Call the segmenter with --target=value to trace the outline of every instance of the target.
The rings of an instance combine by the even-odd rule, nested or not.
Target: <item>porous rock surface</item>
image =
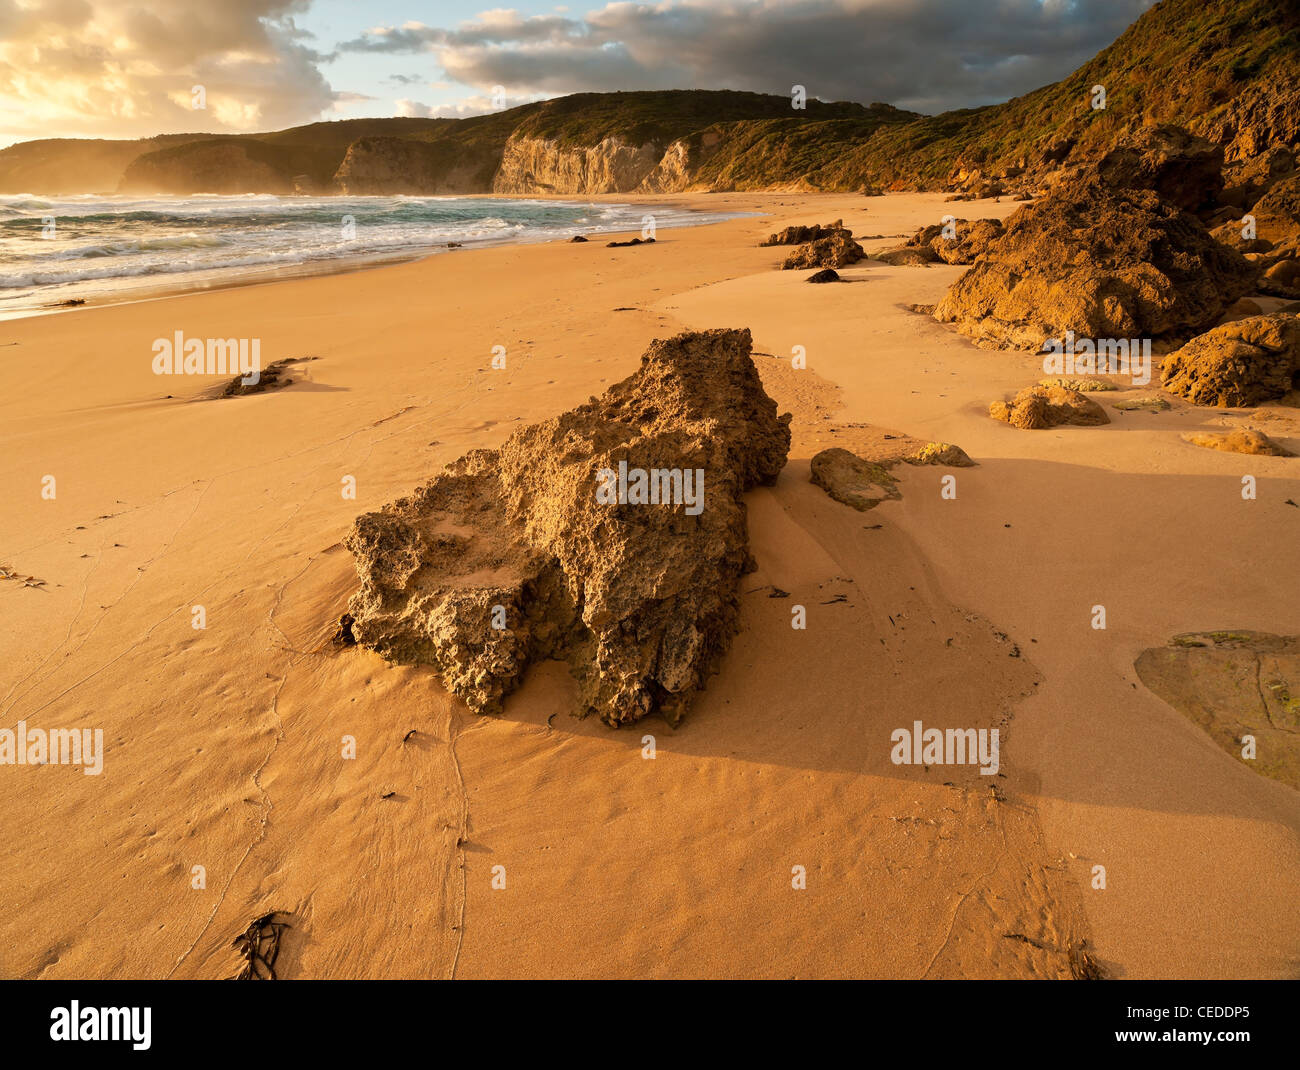
[[[790,420],[764,392],[752,359],[749,330],[712,330],[652,342],[637,372],[575,410],[515,432],[498,450],[472,450],[411,495],[359,517],[344,543],[355,555],[361,586],[350,602],[353,636],[395,662],[431,665],[447,688],[477,712],[497,712],[533,662],[548,657],[567,660],[580,688],[579,715],[594,713],[614,727],[658,711],[675,724],[719,662],[737,628],[739,579],[754,566],[748,547],[744,491],[774,481],[787,460]],[[691,516],[680,496],[676,504],[601,503],[601,470],[618,471],[622,460],[631,469],[703,470],[703,509]]]
[[[1231,321],[1199,335],[1165,358],[1162,370],[1164,388],[1197,404],[1227,407],[1250,406],[1283,396],[1300,383],[1300,318],[1282,312]]]
[[[1042,429],[1067,424],[1081,426],[1094,426],[1111,422],[1101,406],[1081,393],[1066,387],[1036,385],[1022,390],[1010,401],[993,402],[990,407],[990,416],[1021,429]]]
[[[937,259],[949,264],[971,264],[986,252],[991,242],[1002,235],[1003,227],[1002,220],[988,218],[979,220],[956,219],[951,221],[953,237],[945,237],[945,224],[933,224],[920,229],[908,240],[903,248],[929,249]]]
[[[953,323],[983,347],[1041,349],[1045,341],[1064,337],[1068,330],[1083,338],[1186,338],[1215,324],[1226,308],[1251,288],[1256,271],[1239,253],[1214,240],[1197,218],[1167,203],[1150,190],[1111,189],[1096,181],[1059,189],[1008,217],[1001,236],[992,239],[973,267],[952,285],[933,313],[936,320]]]

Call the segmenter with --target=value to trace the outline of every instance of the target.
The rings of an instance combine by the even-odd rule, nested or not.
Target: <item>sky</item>
[[[999,102],[1063,77],[1115,39],[1154,0],[673,0],[559,5],[521,1],[506,9],[463,0],[419,4],[400,0],[0,0],[0,144],[49,137],[132,138],[172,132],[228,133],[276,129],[327,119],[373,116],[465,116],[572,92],[675,88],[736,89],[788,95],[796,83],[821,100],[881,101],[927,113]]]

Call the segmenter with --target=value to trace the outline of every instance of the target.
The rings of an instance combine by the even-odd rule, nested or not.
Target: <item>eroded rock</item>
[[[843,220],[837,220],[829,224],[804,226],[800,225],[791,225],[776,233],[770,235],[768,239],[760,243],[760,247],[799,245],[829,237],[841,232],[850,233],[843,225]]]
[[[1290,457],[1292,453],[1275,443],[1261,432],[1247,428],[1238,428],[1226,433],[1206,432],[1188,433],[1181,436],[1184,441],[1200,447],[1250,455]]]
[[[1224,151],[1222,147],[1173,124],[1159,124],[1140,127],[1123,137],[1117,145],[1102,158],[1097,167],[1097,175],[1104,185],[1117,189],[1144,189],[1154,191],[1164,200],[1186,210],[1197,211],[1214,204],[1224,187],[1223,175]]]
[[[726,651],[737,626],[739,578],[751,567],[743,492],[775,480],[787,458],[790,420],[765,393],[752,360],[749,330],[713,330],[652,342],[637,372],[579,408],[516,432],[497,450],[473,450],[411,495],[358,518],[345,543],[355,556],[361,587],[349,604],[354,638],[396,662],[432,665],[447,688],[477,712],[497,712],[534,661],[550,657],[567,660],[580,688],[579,711],[618,726],[658,711],[675,724]],[[648,475],[662,504],[640,503],[638,474]]]
[[[1280,312],[1269,315],[1254,316],[1226,323],[1196,337],[1165,358],[1162,374],[1164,388],[1197,404],[1230,407],[1250,406],[1285,395],[1295,386],[1300,375],[1300,318]]]
[[[962,448],[951,443],[931,442],[926,444],[914,453],[903,458],[906,463],[913,465],[933,465],[953,467],[973,467],[975,463]]]
[[[1065,387],[1036,385],[1023,389],[1010,401],[993,402],[988,413],[994,418],[1022,429],[1042,429],[1066,424],[1084,426],[1106,425],[1111,421],[1100,405],[1079,392]]]
[[[954,219],[950,224],[953,237],[946,237],[947,224],[933,224],[921,229],[906,242],[904,248],[927,248],[933,252],[936,259],[949,264],[971,264],[987,250],[990,243],[1003,233],[1002,220],[987,218],[978,220]]]
[[[864,259],[866,255],[860,244],[853,239],[849,231],[842,230],[800,246],[788,256],[782,266],[783,270],[815,268],[840,268]]]
[[[974,266],[955,282],[934,312],[936,320],[953,323],[983,347],[1041,350],[1045,341],[1065,337],[1067,330],[1082,338],[1124,339],[1143,338],[1181,340],[1216,323],[1224,310],[1251,287],[1256,272],[1241,255],[1214,240],[1195,217],[1161,201],[1157,195],[1147,190],[1113,190],[1095,182],[1057,190],[1014,213]]]
[[[898,500],[902,497],[895,480],[889,473],[886,466],[865,460],[846,449],[835,447],[818,452],[811,460],[811,482],[824,490],[835,500],[860,511],[866,511],[888,499]]]

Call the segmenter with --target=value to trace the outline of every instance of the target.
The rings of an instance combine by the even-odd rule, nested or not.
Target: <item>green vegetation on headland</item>
[[[610,192],[797,188],[827,190],[951,188],[975,171],[994,177],[1049,171],[1067,156],[1108,148],[1125,130],[1149,121],[1176,123],[1226,145],[1230,156],[1252,156],[1255,145],[1287,139],[1300,125],[1300,6],[1291,0],[1161,0],[1116,41],[1063,80],[998,105],[925,117],[881,104],[807,102],[806,109],[794,109],[788,96],[701,90],[577,94],[465,119],[388,118],[321,122],[277,132],[241,135],[179,134],[132,141],[53,139],[21,143],[0,152],[0,192],[333,193]],[[1093,86],[1105,87],[1106,107],[1093,108]]]

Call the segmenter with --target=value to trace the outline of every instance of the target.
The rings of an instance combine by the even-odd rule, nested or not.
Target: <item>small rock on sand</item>
[[[1241,428],[1225,433],[1203,432],[1185,434],[1181,436],[1183,440],[1200,447],[1244,454],[1287,457],[1295,455],[1279,446],[1262,433],[1251,429]]]
[[[1010,401],[993,402],[989,410],[991,417],[1023,429],[1041,429],[1067,424],[1081,426],[1094,426],[1111,422],[1101,406],[1077,391],[1062,387],[1036,385],[1022,390]]]
[[[839,274],[833,269],[827,268],[817,272],[804,281],[811,283],[828,283],[841,281]]]
[[[1039,381],[1041,386],[1048,387],[1056,386],[1079,392],[1094,392],[1115,391],[1117,388],[1115,384],[1108,381],[1095,378],[1045,378]]]
[[[951,443],[929,442],[913,454],[903,458],[906,463],[914,465],[936,465],[954,467],[972,467],[976,463],[959,447]]]
[[[1113,408],[1123,411],[1143,411],[1155,413],[1168,410],[1172,407],[1169,401],[1158,395],[1143,395],[1137,397],[1121,400],[1114,403]]]
[[[833,499],[860,511],[867,511],[887,499],[898,500],[902,497],[895,480],[882,465],[867,461],[845,449],[836,447],[821,451],[811,459],[811,482],[825,490]]]

